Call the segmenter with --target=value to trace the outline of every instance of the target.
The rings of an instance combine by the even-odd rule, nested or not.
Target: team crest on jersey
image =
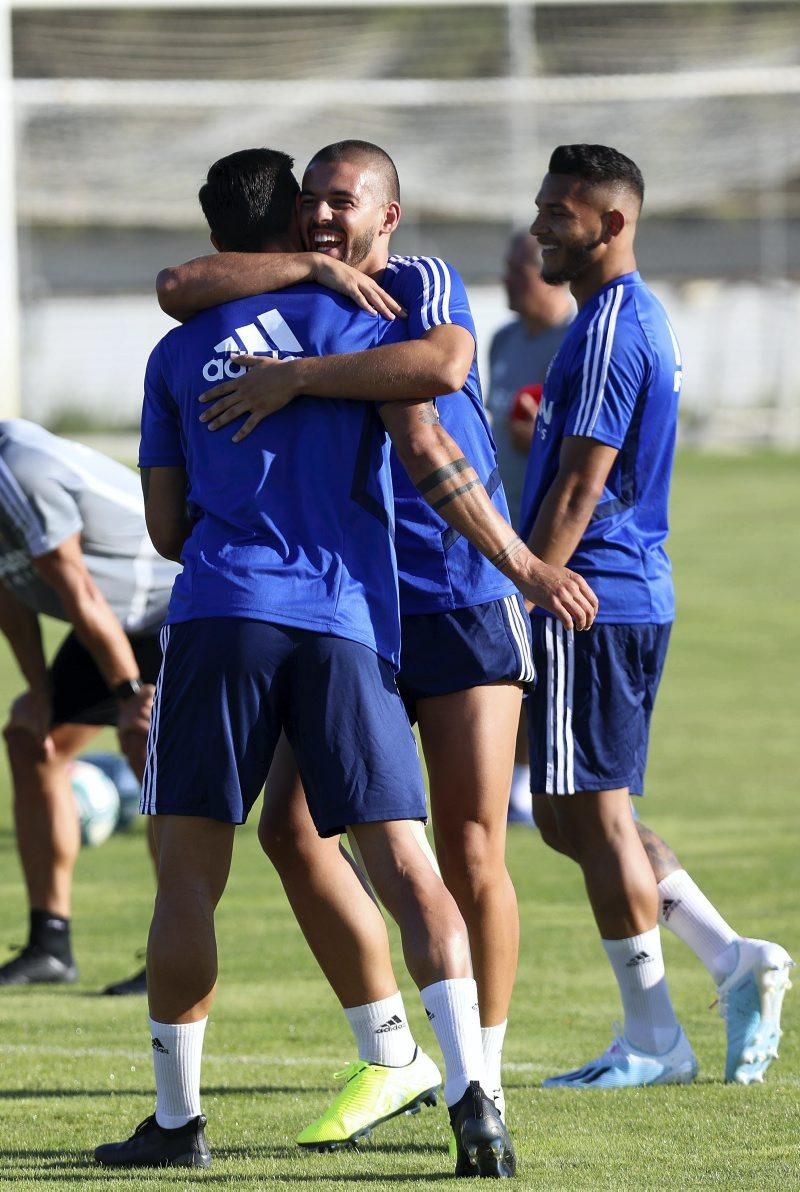
[[[303,353],[303,348],[286,322],[276,309],[272,309],[257,315],[254,321],[236,328],[233,333],[214,346],[215,355],[203,365],[203,378],[212,385],[228,378],[236,378],[244,373],[245,369],[234,360],[239,354],[261,355],[283,360],[292,359]]]

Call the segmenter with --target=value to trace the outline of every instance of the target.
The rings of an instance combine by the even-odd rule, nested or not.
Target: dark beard
[[[372,249],[376,235],[372,231],[361,233],[361,234],[349,242],[347,252],[344,260],[346,264],[356,268],[367,258]]]
[[[541,272],[542,280],[549,285],[556,286],[571,282],[579,277],[593,261],[592,254],[603,242],[601,238],[582,245],[576,246],[567,250],[567,261],[561,269],[553,272],[548,272],[546,258],[543,262]]]

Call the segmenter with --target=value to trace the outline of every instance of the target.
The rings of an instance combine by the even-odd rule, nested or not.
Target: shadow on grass
[[[138,1096],[147,1097],[155,1097],[154,1089],[150,1087],[145,1089],[124,1087],[120,1089],[107,1088],[83,1089],[79,1088],[63,1089],[52,1088],[34,1089],[0,1089],[0,1100],[22,1100],[113,1097],[119,1099]],[[258,1086],[203,1086],[203,1096],[214,1096],[241,1095],[245,1096],[278,1094],[283,1095],[313,1094],[318,1095],[331,1094],[331,1086],[272,1086],[262,1085]]]
[[[51,1185],[61,1183],[89,1188],[95,1179],[128,1183],[138,1188],[153,1185],[162,1186],[165,1179],[185,1180],[189,1179],[231,1187],[240,1183],[252,1186],[254,1178],[259,1178],[252,1170],[239,1174],[232,1172],[183,1169],[132,1168],[120,1169],[97,1166],[88,1154],[65,1157],[62,1152],[50,1150],[0,1150],[0,1161],[4,1165],[3,1186],[27,1183],[38,1176]],[[432,1152],[440,1156],[447,1169],[440,1172],[336,1172],[330,1155],[320,1156],[326,1163],[325,1170],[318,1173],[301,1173],[287,1168],[286,1178],[290,1180],[292,1186],[325,1184],[399,1184],[451,1180],[450,1161],[439,1146],[412,1144],[406,1146],[371,1146],[364,1159],[380,1155],[412,1155]],[[248,1159],[255,1160],[285,1161],[288,1166],[297,1162],[295,1150],[284,1147],[214,1148],[215,1161]],[[270,1171],[269,1182],[282,1179],[278,1173]],[[18,1160],[14,1168],[7,1165],[14,1160]]]

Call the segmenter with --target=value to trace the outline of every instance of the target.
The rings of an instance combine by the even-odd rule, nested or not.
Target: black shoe
[[[121,1142],[105,1144],[96,1148],[94,1155],[96,1163],[106,1166],[137,1167],[187,1167],[208,1168],[211,1164],[211,1156],[205,1137],[204,1130],[207,1120],[204,1115],[200,1115],[178,1129],[167,1129],[158,1125],[154,1114],[139,1124],[131,1138]]]
[[[68,963],[49,953],[36,944],[30,944],[19,950],[18,956],[0,967],[0,986],[23,986],[35,984],[73,984],[78,978],[77,968],[72,960]]]
[[[146,994],[147,988],[146,969],[143,968],[131,977],[127,979],[109,985],[102,990],[102,995],[113,996],[138,995]]]
[[[454,1175],[458,1177],[510,1178],[516,1173],[516,1157],[510,1137],[493,1101],[485,1094],[477,1081],[472,1081],[460,1100],[449,1109],[450,1120],[456,1142],[457,1160]]]

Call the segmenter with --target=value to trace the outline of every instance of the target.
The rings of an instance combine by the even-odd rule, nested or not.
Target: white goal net
[[[88,0],[84,8],[12,3],[17,216],[23,229],[23,295],[28,303],[57,284],[42,265],[41,229],[47,230],[55,261],[65,236],[128,233],[196,231],[203,243],[195,195],[210,161],[241,147],[264,144],[288,150],[300,168],[317,147],[346,136],[376,141],[391,153],[400,168],[406,224],[424,239],[447,233],[448,254],[474,284],[489,283],[499,274],[505,230],[530,218],[536,186],[554,144],[577,141],[613,143],[641,164],[647,184],[646,213],[654,223],[649,275],[670,284],[681,302],[692,279],[751,287],[747,318],[768,328],[769,348],[757,346],[743,374],[753,379],[733,387],[743,409],[768,408],[775,437],[800,436],[797,413],[800,367],[788,328],[799,312],[793,281],[800,272],[800,5],[791,0],[729,3],[542,0],[538,3],[337,3],[160,4],[146,8]],[[713,409],[731,402],[731,385],[714,380],[719,365],[701,345],[702,360],[687,372],[687,402],[699,406],[693,425],[714,429]],[[117,285],[87,280],[87,288],[125,290],[121,275]],[[98,275],[86,249],[87,279]]]

